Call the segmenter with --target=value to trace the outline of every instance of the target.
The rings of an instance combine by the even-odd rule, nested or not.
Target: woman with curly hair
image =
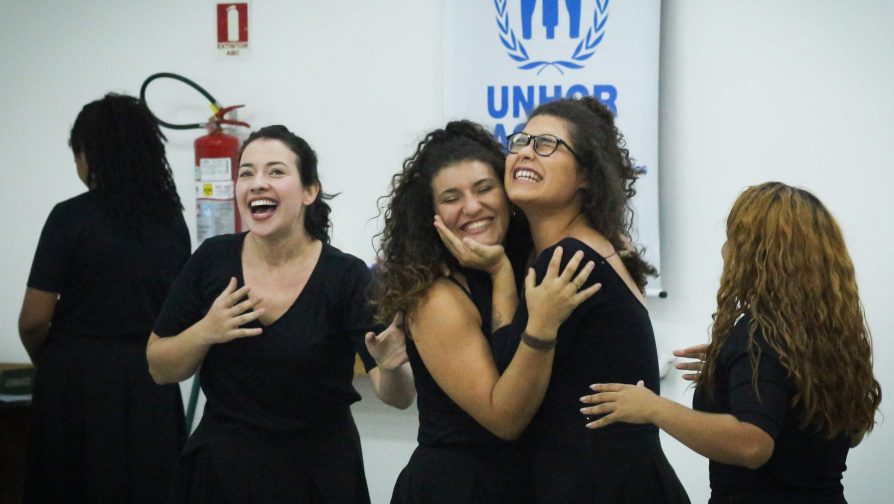
[[[582,410],[589,415],[606,415],[589,425],[597,429],[615,422],[655,424],[710,460],[711,502],[772,503],[845,503],[841,481],[847,454],[874,425],[874,417],[881,400],[881,388],[873,376],[871,340],[859,298],[854,269],[838,225],[823,204],[810,192],[775,182],[750,187],[738,197],[727,219],[727,240],[722,249],[724,264],[715,318],[691,410],[656,396],[640,386],[616,384],[593,385],[597,393],[582,400],[593,405]]]
[[[352,386],[354,357],[359,351],[379,399],[395,407],[408,408],[414,394],[409,367],[399,356],[403,353],[402,336],[389,351],[374,339],[372,311],[365,297],[371,274],[362,260],[329,245],[329,196],[322,191],[316,154],[307,142],[283,126],[267,126],[251,134],[241,148],[235,195],[240,214],[250,231],[207,239],[195,252],[173,284],[154,327],[146,351],[151,374],[159,384],[183,381],[198,371],[207,400],[203,417],[179,460],[169,502],[284,502],[348,504],[370,503],[359,437],[349,406],[361,398]]]
[[[517,446],[507,442],[518,437],[534,414],[545,392],[553,360],[553,343],[558,327],[571,310],[598,290],[598,284],[579,291],[594,266],[588,263],[578,271],[583,253],[574,255],[560,274],[561,249],[555,251],[539,285],[530,273],[525,280],[530,315],[514,358],[500,375],[494,362],[488,340],[491,330],[510,320],[518,302],[513,269],[503,247],[504,239],[510,256],[523,258],[526,243],[524,222],[510,215],[510,207],[501,183],[505,157],[498,143],[482,127],[467,121],[456,121],[428,134],[392,181],[381,248],[384,261],[377,297],[380,318],[389,320],[397,314],[404,315],[407,335],[406,346],[418,393],[419,422],[418,446],[396,483],[392,503],[453,503],[517,503],[527,499],[519,479]]]
[[[83,107],[71,130],[69,142],[80,179],[89,190],[54,207],[45,224],[36,251],[19,320],[19,330],[23,344],[37,368],[33,401],[34,418],[25,498],[25,502],[163,502],[186,434],[179,386],[154,384],[149,374],[144,352],[148,335],[172,282],[190,255],[190,239],[165,152],[164,137],[150,111],[134,97],[110,94]]]
[[[535,252],[538,278],[543,274],[555,249],[578,253],[598,265],[587,283],[602,283],[600,294],[579,305],[558,330],[553,370],[543,403],[524,436],[529,446],[529,478],[535,502],[675,503],[688,501],[686,493],[663,454],[656,427],[618,424],[604,430],[590,430],[580,421],[579,400],[595,382],[622,382],[643,379],[650,390],[659,393],[657,354],[652,327],[642,294],[647,275],[656,271],[641,258],[631,239],[633,185],[637,176],[610,110],[590,97],[555,101],[538,106],[531,114],[523,130],[508,137],[505,183],[509,199],[523,211],[529,223]],[[524,325],[529,321],[531,302],[521,303],[509,331],[494,335],[495,355],[510,356]]]

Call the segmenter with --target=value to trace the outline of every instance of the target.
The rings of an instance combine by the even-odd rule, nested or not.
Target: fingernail
[[[589,388],[592,390],[596,390],[598,386],[597,384],[593,384],[592,386],[591,384]]]

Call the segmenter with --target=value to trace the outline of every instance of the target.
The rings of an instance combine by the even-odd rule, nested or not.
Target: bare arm
[[[494,331],[511,322],[517,308],[519,297],[516,286],[511,264],[506,256],[502,254],[502,258],[497,267],[490,272],[492,283],[492,311],[491,330]]]
[[[19,333],[22,343],[32,362],[36,364],[38,354],[45,340],[50,328],[52,319],[59,296],[58,294],[28,287],[26,290],[18,322]]]
[[[429,290],[424,301],[412,315],[410,325],[419,353],[435,380],[448,396],[490,432],[503,439],[516,439],[528,424],[542,401],[551,374],[554,351],[552,347],[536,349],[522,341],[509,366],[502,375],[498,373],[486,338],[480,328],[481,319],[475,307],[468,298],[453,285],[445,280],[439,280]],[[526,331],[546,344],[554,342],[560,325],[573,309],[600,289],[598,284],[578,293],[573,280],[582,285],[593,268],[592,262],[584,267],[579,275],[572,278],[582,258],[582,253],[573,257],[562,274],[558,275],[562,249],[558,247],[546,276],[540,286],[535,286],[533,270],[527,277],[526,288],[530,314]]]
[[[178,335],[162,338],[152,332],[147,343],[147,356],[150,373],[157,384],[174,383],[185,380],[195,373],[212,344],[223,343],[237,338],[260,335],[263,330],[259,328],[240,328],[245,324],[257,319],[263,314],[263,309],[249,311],[260,302],[260,298],[243,300],[249,294],[249,288],[245,286],[236,290],[236,279],[232,278],[229,284],[213,303],[206,316]]]
[[[415,398],[416,392],[412,372],[406,352],[405,337],[403,330],[403,318],[399,313],[386,330],[378,335],[372,332],[366,333],[365,342],[368,350],[375,360],[377,365],[368,374],[377,396],[384,403],[400,409],[405,409],[409,407]]]
[[[651,422],[693,450],[714,461],[755,469],[765,464],[773,453],[775,442],[771,436],[755,425],[741,421],[731,414],[717,414],[696,411],[656,395],[640,382],[637,386],[622,384],[598,384],[591,387],[598,393],[581,398],[583,403],[598,405],[581,408],[581,412],[587,415],[607,415],[588,424],[588,428],[599,428],[615,422],[625,422],[639,424]]]

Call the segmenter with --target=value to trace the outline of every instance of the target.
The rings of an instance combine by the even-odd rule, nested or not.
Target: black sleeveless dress
[[[484,428],[447,396],[430,374],[411,337],[406,342],[408,355],[415,379],[419,420],[418,446],[398,478],[392,497],[392,503],[399,504],[417,503],[434,504],[511,503],[525,502],[528,492],[524,490],[521,458],[518,453],[519,445],[499,439]],[[469,284],[470,290],[456,283],[470,298],[481,314],[483,334],[488,335],[490,331],[491,307],[491,287],[489,275],[473,270],[462,270]]]
[[[688,496],[662,451],[657,428],[653,425],[638,425],[618,423],[596,430],[586,429],[589,420],[580,413],[580,397],[592,393],[588,386],[595,383],[634,383],[643,379],[647,388],[659,393],[659,381],[656,346],[648,312],[610,265],[595,251],[579,240],[566,238],[540,253],[535,265],[538,282],[543,278],[555,246],[563,246],[563,266],[576,251],[581,250],[585,253],[583,264],[591,260],[597,265],[586,284],[602,283],[601,290],[575,310],[559,329],[554,365],[550,383],[540,409],[520,441],[525,447],[525,457],[530,463],[526,479],[531,483],[534,501],[540,503],[629,503],[634,504],[689,503]],[[496,332],[492,338],[498,368],[505,369],[518,346],[519,338],[527,323],[527,304],[522,300],[511,325]]]

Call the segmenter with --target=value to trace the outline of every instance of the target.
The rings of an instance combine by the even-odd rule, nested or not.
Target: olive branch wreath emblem
[[[496,11],[496,21],[500,32],[499,36],[502,44],[506,49],[509,57],[522,64],[516,68],[527,70],[537,69],[538,76],[546,68],[551,67],[556,68],[560,73],[564,74],[563,68],[570,69],[579,69],[584,67],[581,63],[592,57],[605,34],[605,24],[608,18],[607,8],[610,0],[597,0],[592,24],[588,29],[586,35],[578,44],[571,55],[569,60],[556,60],[552,61],[538,60],[532,60],[521,39],[517,38],[509,22],[507,4],[508,0],[493,0]]]

